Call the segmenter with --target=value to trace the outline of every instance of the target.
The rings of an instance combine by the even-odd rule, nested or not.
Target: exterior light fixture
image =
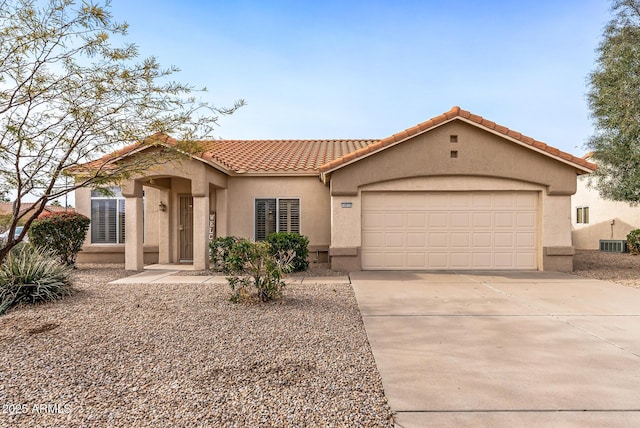
[[[167,207],[165,203],[161,201],[160,202],[158,206],[159,210],[163,212],[165,212],[167,209]]]

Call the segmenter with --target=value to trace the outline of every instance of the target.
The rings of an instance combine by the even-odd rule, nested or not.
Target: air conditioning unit
[[[610,252],[623,253],[628,252],[627,240],[599,240],[599,250],[603,252]]]

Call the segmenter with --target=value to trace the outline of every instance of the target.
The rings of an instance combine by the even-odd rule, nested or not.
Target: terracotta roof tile
[[[355,152],[366,148],[377,140],[205,140],[199,142],[203,151],[195,156],[219,165],[231,172],[239,173],[256,172],[317,172],[320,166],[349,154],[355,158]],[[137,145],[130,145],[116,152],[84,165],[83,167],[99,166],[112,159],[132,151],[141,146]],[[169,145],[175,145],[178,141],[166,136],[154,136],[144,142],[163,143]],[[363,150],[357,154],[362,156],[368,152]]]
[[[413,127],[409,128],[402,133],[398,133],[374,143],[368,146],[370,152],[374,152],[382,149],[387,146],[403,141],[418,134],[429,130],[447,121],[459,117],[470,121],[482,127],[518,141],[532,147],[590,170],[595,170],[597,166],[583,158],[577,157],[517,132],[464,110],[455,105],[451,110]],[[326,172],[334,169],[344,163],[354,159],[350,155],[349,159],[337,159],[320,167],[320,172]],[[398,140],[400,135],[404,135],[404,139]]]
[[[216,162],[235,172],[315,172],[322,165],[349,154],[354,157],[365,155],[368,151],[366,147],[377,140],[211,140],[201,142],[204,151],[199,157]]]

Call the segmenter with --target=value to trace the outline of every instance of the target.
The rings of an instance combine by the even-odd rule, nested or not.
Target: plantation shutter
[[[91,200],[91,239],[92,243],[116,243],[116,220],[117,200]]]
[[[276,231],[276,199],[256,199],[255,204],[255,240],[260,241],[264,240],[268,234]]]
[[[278,205],[279,217],[278,232],[293,232],[300,233],[300,208],[299,199],[280,199]]]

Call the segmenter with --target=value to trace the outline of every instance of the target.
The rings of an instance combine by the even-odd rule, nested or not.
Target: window
[[[265,199],[255,199],[255,241],[263,241],[269,233],[278,232],[300,232],[300,200],[296,198],[265,198]]]
[[[108,196],[98,191],[91,191],[91,243],[108,244],[116,244],[125,242],[125,201],[122,195],[120,187],[111,187],[109,190],[114,194]]]
[[[588,224],[589,222],[589,207],[577,207],[576,210],[576,223],[581,223]]]

